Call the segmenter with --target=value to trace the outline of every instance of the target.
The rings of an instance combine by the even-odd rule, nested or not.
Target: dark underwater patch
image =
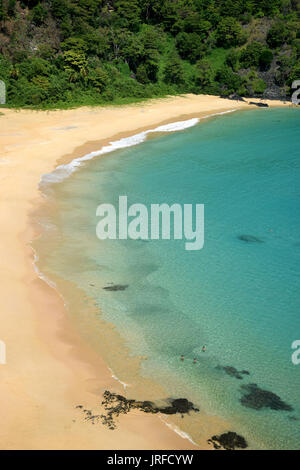
[[[258,410],[265,408],[269,408],[273,410],[288,411],[292,411],[293,409],[290,405],[281,400],[281,398],[273,392],[259,388],[256,384],[249,384],[245,385],[242,385],[241,388],[243,395],[240,399],[242,405],[246,407]]]
[[[292,421],[298,421],[298,418],[295,416],[289,416],[288,419]]]
[[[247,243],[262,243],[265,242],[261,239],[257,237],[252,235],[242,234],[238,236],[238,239]]]
[[[224,366],[218,365],[215,369],[222,370],[228,375],[237,379],[242,380],[244,375],[250,375],[249,371],[245,370],[241,370],[241,371],[238,370],[232,366]]]
[[[125,290],[130,286],[126,285],[111,285],[113,286],[109,286],[103,287],[104,290],[109,291],[123,291]]]

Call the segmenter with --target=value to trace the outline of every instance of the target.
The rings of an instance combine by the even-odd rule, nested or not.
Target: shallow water
[[[60,184],[43,183],[43,189],[55,202],[58,212],[42,220],[47,232],[39,241],[38,251],[49,277],[57,275],[72,281],[93,298],[107,320],[114,323],[133,354],[145,355],[149,358],[142,362],[141,374],[163,385],[171,396],[184,396],[193,400],[209,413],[229,419],[242,434],[257,448],[300,448],[300,366],[293,365],[291,358],[293,340],[300,339],[299,290],[300,233],[299,151],[300,135],[300,112],[296,109],[263,109],[215,117],[183,131],[161,136],[89,161]],[[129,204],[142,203],[148,205],[155,203],[205,203],[205,245],[201,251],[185,251],[184,241],[98,240],[95,233],[97,221],[96,208],[101,203],[111,203],[117,206],[119,195],[127,195]],[[295,410],[289,411],[266,408],[257,410],[243,406],[241,385],[253,383],[276,394]],[[215,367],[230,366],[250,372],[238,379]],[[110,292],[102,289],[112,284],[129,285],[124,291]],[[250,235],[262,241],[249,242],[239,239],[240,235]],[[178,360],[181,354],[185,354],[185,362]],[[205,343],[207,350],[204,354],[201,349]],[[195,366],[192,361],[195,356],[198,362]],[[126,381],[126,370],[122,379]]]

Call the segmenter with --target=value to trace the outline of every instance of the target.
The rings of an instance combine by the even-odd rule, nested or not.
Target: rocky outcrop
[[[269,107],[269,105],[267,103],[257,102],[250,101],[249,103],[250,105],[254,105],[258,107],[264,107],[262,108]]]
[[[98,422],[102,422],[102,424],[106,425],[112,430],[116,428],[116,424],[115,419],[121,414],[128,414],[132,409],[137,409],[146,413],[150,413],[155,414],[160,413],[169,415],[180,414],[183,418],[185,414],[189,414],[191,411],[196,412],[200,410],[193,405],[193,403],[184,398],[179,398],[175,399],[171,398],[167,399],[168,405],[164,406],[158,406],[150,401],[137,401],[133,399],[128,399],[121,395],[105,391],[103,398],[102,405],[107,412],[106,414],[96,415],[90,410],[84,409],[82,405],[78,405],[76,408],[81,409],[85,415],[85,419],[92,422],[94,424]]]
[[[236,432],[228,432],[222,434],[218,436],[214,436],[209,439],[208,442],[209,443],[213,445],[215,449],[233,450],[240,449],[245,449],[249,446],[243,436],[238,435]]]
[[[262,389],[255,384],[246,384],[241,386],[241,390],[243,394],[240,400],[243,406],[257,410],[260,410],[264,408],[269,408],[273,410],[291,411],[294,409],[290,405],[284,402],[279,396],[272,392],[267,390]]]

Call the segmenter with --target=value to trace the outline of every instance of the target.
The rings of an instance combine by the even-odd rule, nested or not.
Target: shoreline
[[[93,426],[83,421],[73,407],[82,402],[89,408],[97,407],[101,398],[99,390],[108,389],[116,393],[122,393],[120,385],[113,379],[105,362],[82,338],[66,314],[62,297],[38,277],[34,268],[31,241],[37,236],[37,230],[30,222],[30,214],[42,203],[38,186],[41,176],[54,170],[57,165],[67,163],[96,149],[119,136],[127,137],[140,131],[139,121],[143,120],[143,129],[148,130],[153,126],[163,125],[181,120],[183,116],[202,117],[210,112],[234,109],[257,109],[245,103],[204,95],[188,96],[154,100],[136,105],[114,108],[82,108],[65,111],[18,111],[2,109],[5,115],[0,117],[1,155],[0,159],[1,191],[0,207],[4,230],[1,236],[3,271],[1,278],[2,299],[0,339],[7,344],[7,364],[0,367],[3,384],[0,394],[3,422],[1,437],[1,449],[194,449],[192,444],[169,428],[154,416],[147,416],[137,411],[119,419],[118,427],[113,433],[103,426]],[[287,106],[291,105],[272,101],[269,106]]]

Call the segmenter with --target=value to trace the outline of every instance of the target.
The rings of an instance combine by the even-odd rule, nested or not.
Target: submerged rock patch
[[[289,416],[289,418],[288,416],[289,420],[294,421],[298,421],[298,418],[295,416]]]
[[[105,425],[107,425],[113,431],[116,427],[115,419],[121,414],[127,414],[133,409],[137,409],[146,413],[153,413],[151,414],[161,413],[170,415],[179,413],[183,417],[191,411],[197,412],[200,410],[185,398],[171,399],[173,398],[167,399],[169,405],[161,407],[149,401],[137,401],[133,399],[128,399],[124,396],[109,392],[110,391],[105,391],[103,395],[104,399],[102,404],[107,412],[106,414],[97,415],[93,414],[91,410],[85,409],[82,405],[78,405],[76,408],[81,409],[85,415],[85,419],[93,424],[100,422]]]
[[[238,239],[247,243],[262,243],[265,242],[261,239],[257,237],[252,235],[243,234],[238,236]]]
[[[215,449],[235,450],[236,449],[246,449],[248,446],[247,441],[241,436],[234,432],[230,431],[231,432],[224,433],[218,436],[214,436],[210,438],[207,442],[213,445]]]
[[[245,370],[241,370],[241,371],[238,370],[232,366],[224,366],[218,365],[215,369],[222,370],[228,375],[237,379],[241,380],[244,378],[243,375],[250,375],[249,371]]]
[[[242,392],[244,393],[240,400],[243,406],[257,410],[264,408],[269,408],[273,410],[292,411],[293,409],[290,405],[281,400],[281,398],[273,392],[259,388],[256,384],[248,384],[246,385],[242,385],[241,388]]]
[[[129,287],[128,285],[113,285],[109,286],[103,287],[104,290],[109,291],[123,291]]]

